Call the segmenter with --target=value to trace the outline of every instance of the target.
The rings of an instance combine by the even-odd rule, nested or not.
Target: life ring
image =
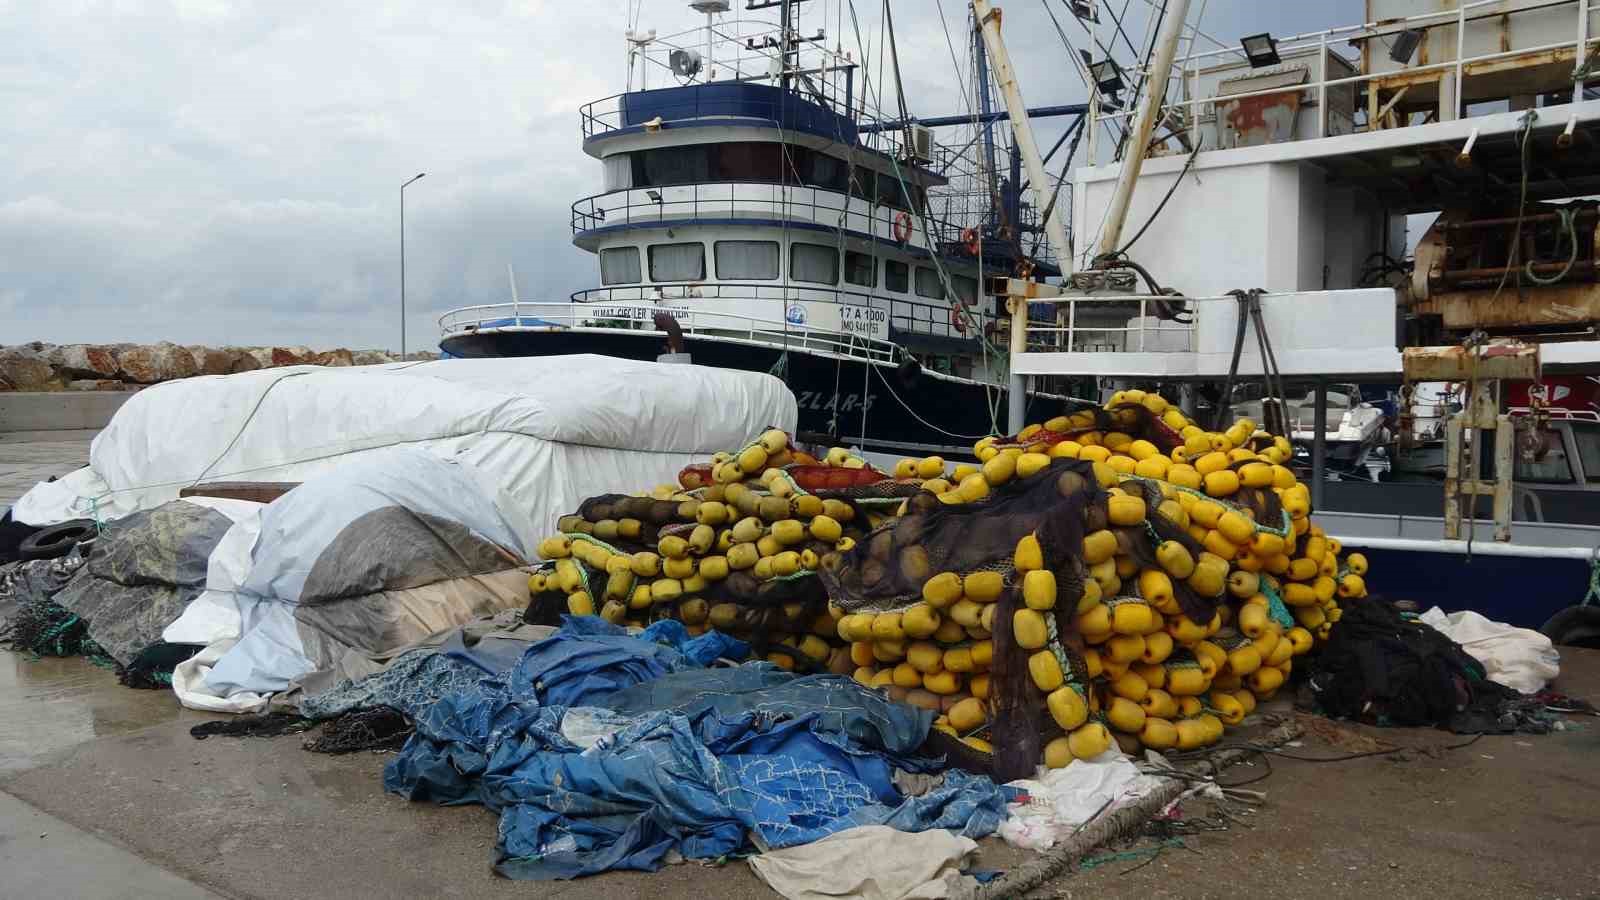
[[[979,249],[979,235],[976,228],[968,227],[962,231],[961,236],[962,244],[966,252],[970,255],[977,256]]]
[[[967,331],[967,326],[961,305],[953,305],[950,309],[950,324],[960,333],[964,335]]]
[[[910,238],[914,230],[914,224],[909,212],[901,211],[895,215],[892,224],[892,233],[895,240],[904,243]]]

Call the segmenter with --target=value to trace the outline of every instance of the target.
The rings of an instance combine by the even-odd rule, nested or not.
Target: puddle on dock
[[[0,650],[0,775],[33,767],[49,755],[101,737],[130,733],[153,725],[183,719],[204,720],[206,716],[181,709],[170,690],[136,690],[119,685],[113,671],[95,666],[83,658],[36,658],[26,653]]]

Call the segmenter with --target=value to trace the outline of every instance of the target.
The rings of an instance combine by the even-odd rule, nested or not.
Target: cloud
[[[559,300],[596,281],[593,257],[571,246],[568,206],[600,188],[600,166],[581,151],[578,106],[622,90],[628,0],[494,2],[246,3],[221,0],[0,2],[0,198],[0,341],[154,340],[398,347],[399,338],[398,184],[420,170],[429,176],[406,190],[408,330],[411,348],[435,343],[437,314],[450,307],[507,300],[506,265],[515,265],[522,297]],[[895,9],[902,68],[914,114],[961,113],[955,69],[967,66],[966,8],[956,0],[900,2]],[[1041,8],[1016,0],[1007,4],[1006,32],[1029,105],[1078,101],[1083,93]],[[1336,14],[1317,5],[1213,1],[1206,20],[1227,36],[1266,28],[1298,30],[1359,19],[1359,4],[1341,0]],[[645,26],[671,32],[699,21],[676,0],[648,0]],[[805,21],[855,51],[854,31],[821,1],[804,6]],[[863,37],[875,51],[882,39],[878,2],[858,0]],[[1134,0],[1129,33],[1141,39],[1144,0]],[[1051,141],[1065,122],[1040,123],[1040,142]]]

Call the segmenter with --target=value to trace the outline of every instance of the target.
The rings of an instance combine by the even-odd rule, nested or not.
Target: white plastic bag
[[[1438,606],[1420,615],[1420,621],[1443,633],[1483,664],[1489,679],[1525,694],[1536,693],[1559,674],[1559,655],[1550,639],[1539,632],[1494,621],[1472,611],[1461,611],[1446,615]]]

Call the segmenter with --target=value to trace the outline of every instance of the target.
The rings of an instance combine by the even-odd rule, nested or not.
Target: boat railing
[[[1275,46],[1280,58],[1315,50],[1317,63],[1305,82],[1217,96],[1167,100],[1158,121],[1167,121],[1167,115],[1188,123],[1194,140],[1198,140],[1202,109],[1214,112],[1220,104],[1297,92],[1315,97],[1316,121],[1313,137],[1329,136],[1329,90],[1368,84],[1367,131],[1382,129],[1382,120],[1409,84],[1433,83],[1439,85],[1439,108],[1429,121],[1461,120],[1471,99],[1461,87],[1468,77],[1502,71],[1514,61],[1560,63],[1571,57],[1574,96],[1581,96],[1585,81],[1598,78],[1591,68],[1590,52],[1600,35],[1590,35],[1590,16],[1600,11],[1590,0],[1475,0],[1447,10],[1304,33],[1276,40]],[[1454,35],[1439,35],[1454,42],[1452,58],[1430,63],[1424,58],[1414,65],[1331,78],[1328,64],[1331,45],[1340,41],[1355,43],[1389,40],[1406,30],[1421,30],[1454,25]],[[1563,6],[1575,7],[1576,26],[1573,38],[1515,47],[1509,37],[1511,16],[1540,12]],[[1183,56],[1174,62],[1175,74],[1184,82],[1198,86],[1201,67],[1244,55],[1240,47],[1200,34],[1219,48]],[[1468,23],[1490,18],[1501,19],[1506,35],[1498,44],[1501,49],[1468,55]],[[1132,107],[1103,111],[1097,96],[1091,93],[1089,114],[1092,123],[1123,123],[1137,112]],[[1395,90],[1389,106],[1382,106],[1373,85]],[[1095,145],[1099,127],[1089,129],[1089,159],[1096,159]]]
[[[878,204],[853,195],[828,189],[775,182],[741,181],[737,182],[705,182],[644,188],[631,188],[597,194],[577,200],[571,207],[571,225],[574,235],[612,225],[666,223],[703,219],[747,219],[781,217],[897,240],[897,227],[912,241],[925,218],[895,207]],[[932,235],[927,244],[930,249],[960,252],[962,229],[956,222],[925,216]]]
[[[439,320],[442,338],[477,332],[559,331],[602,332],[626,331],[667,336],[653,322],[657,313],[672,316],[685,336],[702,335],[770,347],[780,345],[787,349],[822,353],[872,362],[892,364],[898,362],[900,350],[894,343],[847,332],[824,329],[786,321],[783,315],[764,317],[723,310],[701,310],[686,306],[619,300],[612,304],[520,301],[464,307],[446,312]]]
[[[1594,410],[1574,409],[1562,407],[1544,407],[1539,411],[1551,420],[1600,423],[1600,413]],[[1508,413],[1513,416],[1532,416],[1535,411],[1530,407],[1510,407]]]
[[[1064,298],[1054,301],[1055,317],[1042,321],[1032,313],[1026,330],[1028,352],[1192,352],[1196,349],[1194,338],[1193,308],[1184,314],[1184,321],[1168,317],[1180,304],[1188,305],[1209,300],[1237,301],[1230,295],[1214,298],[1182,298],[1152,295],[1107,295]],[[1036,308],[1041,301],[1035,300],[1032,304]]]
[[[783,305],[781,319],[787,317],[789,304],[796,302],[838,307],[841,321],[862,324],[847,326],[876,332],[876,325],[886,326],[881,332],[886,336],[893,332],[959,340],[972,339],[974,329],[994,331],[994,319],[981,313],[977,306],[969,304],[964,312],[949,304],[938,304],[892,298],[860,291],[816,285],[743,282],[682,282],[662,284],[620,285],[578,291],[571,295],[572,302],[580,304],[647,303],[666,304],[687,301],[751,301]]]
[[[747,95],[731,101],[726,97],[699,91],[684,92],[684,99],[672,103],[653,102],[650,108],[666,122],[713,117],[730,117],[750,119],[779,126],[791,112],[791,104],[781,101],[763,101]],[[579,108],[583,136],[585,140],[627,127],[628,123],[624,121],[623,98],[631,92],[624,92],[586,103]],[[841,141],[855,140],[852,123],[852,133],[838,135]]]

